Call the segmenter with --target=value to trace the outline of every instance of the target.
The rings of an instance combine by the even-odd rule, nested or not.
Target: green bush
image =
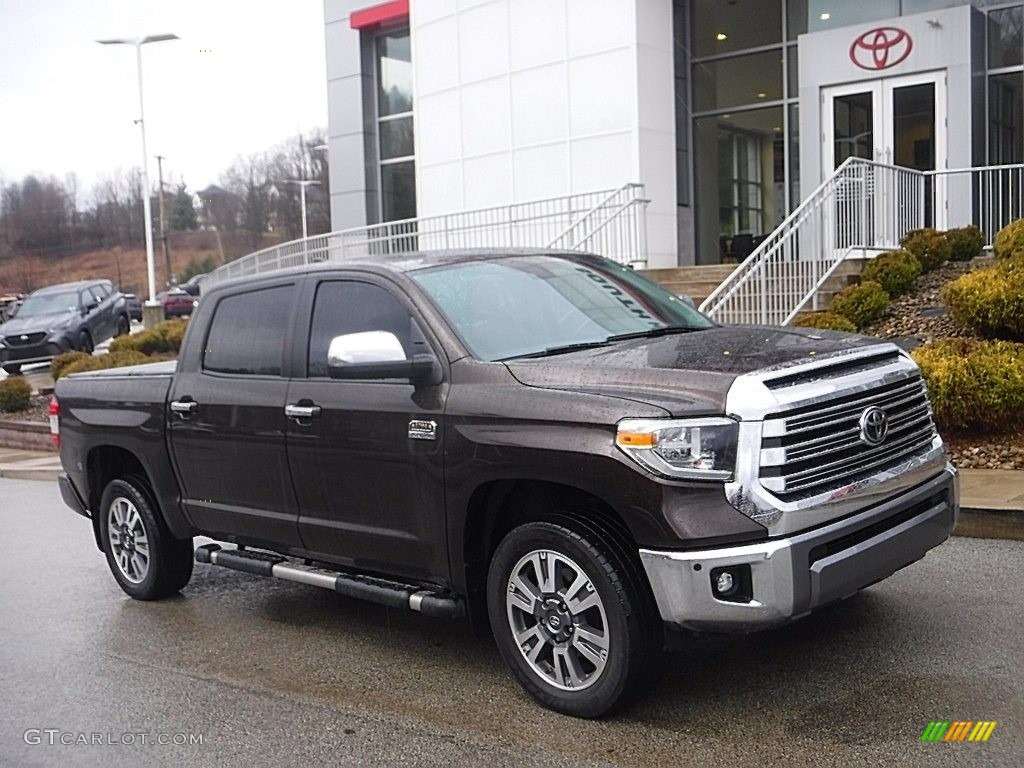
[[[111,352],[105,355],[89,356],[71,363],[64,367],[60,372],[61,378],[77,373],[129,366],[155,362],[157,358],[132,350],[125,351]],[[159,359],[164,359],[163,355]]]
[[[1005,262],[991,268],[975,270],[947,284],[940,292],[941,299],[949,307],[951,315],[959,322],[984,337],[1014,341],[1024,341],[1024,264]]]
[[[0,412],[16,412],[26,410],[30,404],[32,392],[32,386],[22,377],[13,377],[0,382]]]
[[[54,358],[50,364],[50,369],[51,377],[55,380],[61,377],[61,373],[66,366],[83,359],[90,357],[88,353],[77,351],[70,351],[61,354]]]
[[[858,330],[856,326],[846,318],[834,313],[827,312],[810,312],[799,315],[792,321],[791,325],[797,327],[820,329],[854,333]]]
[[[930,228],[909,231],[900,242],[900,247],[916,256],[921,264],[923,272],[929,272],[941,266],[949,260],[951,247],[950,243],[942,233]]]
[[[1019,219],[1012,222],[999,231],[996,235],[993,242],[993,251],[997,261],[1021,260],[1024,253],[1024,219]]]
[[[937,424],[942,428],[954,430],[1003,429],[1015,428],[1024,424],[1024,345],[1001,341],[982,341],[971,339],[944,339],[920,347],[911,353],[921,368],[927,384]]]
[[[865,268],[862,276],[864,280],[877,282],[886,292],[890,298],[895,298],[908,292],[915,281],[922,273],[922,267],[919,259],[908,251],[893,251],[879,256],[871,261]]]
[[[187,327],[187,320],[181,319],[175,319],[162,322],[152,328],[143,331],[137,334],[128,335],[119,337],[112,341],[110,347],[110,352],[136,351],[146,355],[178,353]]]
[[[889,304],[889,296],[878,282],[870,281],[865,281],[860,284],[848,287],[834,297],[829,308],[830,312],[842,316],[850,322],[860,331],[875,322],[883,316]]]
[[[982,253],[985,243],[984,236],[981,230],[975,226],[968,226],[949,230],[944,234],[949,246],[949,261],[968,261],[978,256]]]

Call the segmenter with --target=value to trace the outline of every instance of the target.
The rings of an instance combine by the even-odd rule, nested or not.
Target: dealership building
[[[648,267],[741,262],[850,157],[921,171],[1015,164],[1023,161],[1024,2],[927,0],[401,0],[374,5],[358,0],[325,0],[332,229],[342,230],[391,221],[446,216],[640,184],[645,198],[645,260]],[[966,223],[956,215],[937,223]]]

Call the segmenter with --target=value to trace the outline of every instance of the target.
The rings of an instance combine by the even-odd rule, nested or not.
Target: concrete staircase
[[[737,266],[725,264],[642,270],[641,274],[658,283],[674,294],[689,296],[698,306],[724,281],[733,273]],[[862,258],[851,258],[841,263],[818,291],[817,309],[825,309],[835,294],[857,281],[867,261]],[[814,309],[812,303],[808,301],[805,311]],[[785,289],[784,285],[779,287],[780,291]]]

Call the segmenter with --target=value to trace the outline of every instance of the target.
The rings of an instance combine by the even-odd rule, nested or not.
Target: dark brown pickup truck
[[[677,298],[624,267],[594,256],[536,251],[405,254],[281,272],[215,286],[196,310],[177,362],[70,376],[57,384],[64,499],[92,522],[95,538],[123,591],[140,600],[163,598],[188,585],[194,560],[302,583],[489,629],[519,683],[544,705],[575,716],[598,717],[641,689],[676,630],[749,631],[785,622],[854,593],[920,558],[948,537],[958,514],[957,481],[935,429],[923,381],[911,358],[890,344],[850,335],[768,327],[719,327]],[[223,542],[192,548],[197,534]]]

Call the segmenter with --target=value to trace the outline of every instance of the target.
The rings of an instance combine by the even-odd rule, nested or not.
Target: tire
[[[82,330],[79,335],[77,341],[78,350],[88,354],[92,354],[94,350],[94,347],[92,338],[88,331]]]
[[[104,490],[98,514],[102,547],[112,574],[124,592],[136,600],[157,600],[175,594],[187,584],[192,574],[194,553],[191,539],[179,540],[173,537],[160,517],[146,482],[136,477],[112,480]]]
[[[12,376],[17,375],[21,372],[21,364],[7,364],[3,366],[3,370],[7,373]]]
[[[123,336],[130,333],[130,322],[127,316],[121,314],[118,318],[116,327],[115,336]]]
[[[487,583],[487,607],[492,630],[501,654],[522,687],[542,705],[560,713],[589,719],[606,715],[630,699],[648,679],[648,673],[661,655],[660,636],[655,632],[648,590],[636,581],[633,570],[615,554],[615,548],[605,543],[599,529],[583,525],[573,525],[574,530],[558,522],[529,522],[510,531],[499,544],[490,562]]]

